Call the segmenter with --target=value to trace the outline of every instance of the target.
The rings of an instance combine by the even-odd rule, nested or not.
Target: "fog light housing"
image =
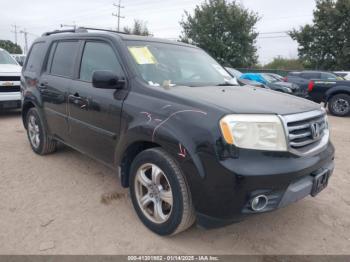
[[[261,211],[266,208],[266,207],[268,203],[268,199],[266,195],[260,195],[255,197],[254,197],[251,202],[251,209],[256,212]]]

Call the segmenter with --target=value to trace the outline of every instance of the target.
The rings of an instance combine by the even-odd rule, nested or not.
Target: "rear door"
[[[69,82],[73,75],[73,72],[79,48],[79,41],[64,40],[55,42],[51,45],[50,53],[46,72],[41,77],[39,84],[39,89],[41,93],[48,126],[51,133],[53,135],[64,141],[66,141],[68,137],[68,126],[67,109],[68,87]]]
[[[68,108],[69,112],[70,139],[72,144],[82,151],[108,164],[113,163],[116,144],[119,134],[120,120],[123,100],[118,97],[118,92],[124,92],[121,90],[101,89],[93,88],[92,81],[93,72],[99,70],[109,70],[114,72],[120,77],[125,77],[120,60],[116,51],[109,43],[101,41],[85,41],[82,48],[80,63],[76,75],[76,79],[70,81],[69,90]]]

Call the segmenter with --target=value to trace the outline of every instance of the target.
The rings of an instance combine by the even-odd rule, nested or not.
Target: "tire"
[[[343,117],[349,115],[350,113],[350,96],[346,94],[338,94],[331,97],[331,98],[328,103],[328,108],[331,114],[335,116]]]
[[[26,126],[28,139],[30,143],[32,150],[36,153],[40,155],[44,155],[52,153],[56,151],[57,142],[49,137],[46,129],[40,114],[36,108],[31,108],[28,112],[26,116]]]
[[[156,234],[164,236],[169,235],[174,235],[187,229],[192,226],[195,220],[195,214],[192,202],[190,191],[184,176],[179,166],[173,158],[166,152],[159,148],[153,148],[144,151],[137,155],[132,164],[130,176],[130,191],[132,202],[138,216],[145,226]],[[143,207],[142,206],[140,199],[146,199],[143,203],[149,203]],[[145,175],[145,179],[140,182],[141,173]],[[155,212],[156,206],[161,208],[161,212]],[[172,195],[172,200],[169,202],[169,195]],[[158,176],[152,175],[157,173],[158,170]],[[152,181],[153,187],[149,185]],[[160,181],[159,184],[156,180]]]

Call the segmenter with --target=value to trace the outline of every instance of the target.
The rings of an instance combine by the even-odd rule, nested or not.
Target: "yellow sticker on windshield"
[[[142,65],[147,64],[155,64],[157,63],[156,59],[146,45],[142,47],[128,47],[129,50],[138,64]]]

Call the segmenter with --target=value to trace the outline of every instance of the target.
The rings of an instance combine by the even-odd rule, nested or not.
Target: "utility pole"
[[[17,42],[18,38],[17,40],[18,27],[15,23],[14,25],[10,25],[14,28],[14,30],[10,32],[13,32],[15,35],[15,43],[17,46],[18,40]]]
[[[118,21],[118,24],[117,31],[120,31],[120,19],[124,19],[125,17],[120,15],[121,12],[121,8],[124,8],[124,6],[121,6],[121,0],[119,0],[119,4],[114,4],[112,5],[118,8],[118,10],[117,14],[113,13],[111,14],[116,17],[117,17]]]
[[[25,41],[24,50],[24,54],[26,55],[28,51],[28,33],[26,29],[22,30],[21,29],[20,33],[24,34],[24,43]]]

